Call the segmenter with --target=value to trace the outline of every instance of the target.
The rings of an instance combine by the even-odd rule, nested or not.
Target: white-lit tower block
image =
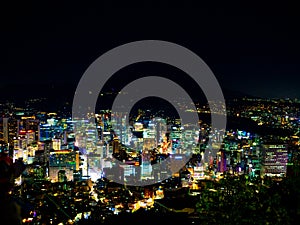
[[[152,150],[157,147],[156,127],[154,122],[152,121],[150,121],[148,125],[148,128],[144,128],[143,131],[143,151],[146,150]]]
[[[153,148],[156,148],[158,146],[157,133],[156,123],[152,120],[153,121],[149,121],[148,128],[144,129],[143,130],[143,138],[149,138],[153,139],[155,144],[154,144]]]
[[[152,126],[150,122],[150,127],[149,125],[148,129],[143,129],[143,137],[142,156],[141,174],[141,178],[144,179],[151,178],[152,176],[151,156],[150,150],[151,151],[157,147],[156,136],[155,124],[153,122]]]
[[[95,128],[94,124],[87,124],[86,131],[85,130],[86,136],[86,149],[88,154],[93,153],[97,152],[96,151],[97,142],[98,140],[96,126]]]
[[[180,148],[178,148],[178,152],[176,153],[184,154],[188,155],[193,153],[196,149],[199,138],[199,129],[196,125],[190,124],[186,124],[180,128],[181,132]]]
[[[112,115],[111,124],[115,133],[115,135],[117,135],[119,139],[122,144],[128,145],[129,141],[129,132],[130,132],[129,128],[126,124],[126,120],[128,119],[127,114],[122,112],[117,112]]]
[[[167,124],[165,119],[159,118],[154,118],[153,121],[155,125],[156,133],[156,139],[157,145],[158,145],[164,141],[164,137],[166,136],[167,130]]]
[[[111,143],[112,139],[112,135],[111,132],[106,131],[104,132],[103,133],[103,141],[102,139],[103,145],[103,150],[105,158],[112,158],[113,150]]]
[[[100,155],[99,148],[97,148],[98,140],[97,128],[96,128],[95,124],[91,123],[89,123],[88,125],[87,123],[86,134],[86,147],[88,163],[88,175],[94,180],[100,177]]]
[[[86,136],[85,132],[86,126],[87,121],[83,120],[77,120],[73,122],[76,124],[74,124],[75,142],[75,146],[79,147],[79,149],[84,149],[85,152],[86,144]]]
[[[120,138],[122,144],[129,145],[131,141],[132,133],[129,126],[127,126],[126,122],[128,119],[128,117],[125,113],[122,117],[121,122],[121,134],[122,134]]]
[[[172,151],[173,155],[175,153],[181,154],[182,150],[181,146],[182,134],[181,127],[177,125],[175,125],[171,127],[170,136],[170,138],[172,142]]]
[[[76,140],[75,145],[78,146],[83,155],[84,161],[84,165],[82,169],[83,171],[83,176],[91,175],[96,176],[94,175],[98,173],[97,170],[101,167],[99,166],[100,162],[100,155],[97,150],[98,150],[97,146],[98,142],[98,135],[97,128],[94,123],[92,123],[87,120],[77,120],[75,126],[75,138]]]
[[[82,176],[88,176],[88,162],[87,155],[81,155],[80,158],[80,164],[81,162],[80,168],[82,171]]]
[[[150,159],[150,155],[149,151],[145,149],[144,151],[143,149],[142,157],[141,174],[141,178],[144,179],[151,178],[152,172],[152,168]]]

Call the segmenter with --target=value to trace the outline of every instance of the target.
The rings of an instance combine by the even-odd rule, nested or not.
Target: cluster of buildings
[[[91,204],[96,208],[100,205],[111,213],[115,213],[121,210],[131,212],[142,206],[153,206],[154,199],[163,198],[164,191],[181,188],[187,188],[193,191],[193,195],[199,194],[201,189],[201,182],[209,180],[217,181],[223,178],[225,174],[244,175],[250,179],[268,176],[280,179],[289,175],[298,173],[294,166],[299,164],[299,142],[297,136],[299,116],[296,108],[288,106],[286,102],[275,106],[259,100],[250,104],[244,109],[239,107],[231,109],[229,114],[237,117],[245,117],[270,126],[281,126],[288,129],[293,126],[294,134],[289,137],[277,137],[255,133],[237,129],[211,130],[208,122],[200,120],[198,126],[190,124],[182,125],[179,119],[172,117],[163,119],[140,110],[134,117],[130,118],[124,113],[112,113],[108,110],[102,110],[95,114],[88,115],[86,119],[72,119],[67,113],[51,112],[43,112],[28,108],[18,108],[9,104],[2,104],[0,111],[0,150],[7,149],[14,160],[21,159],[28,165],[23,179],[18,179],[18,184],[22,186],[26,179],[31,178],[43,186],[49,198],[65,199],[66,205],[71,205],[76,208],[77,202],[85,201],[87,206]],[[137,196],[130,201],[130,209],[122,203],[121,195],[114,195],[114,191],[124,191],[119,184],[137,184],[144,181],[155,183],[159,182],[160,186],[153,186],[149,194],[145,194],[145,190],[135,190]],[[204,161],[204,153],[222,141],[216,157],[210,157],[208,161]],[[85,197],[76,195],[82,182],[90,183],[88,190]],[[91,211],[87,212],[83,210],[72,216],[71,221],[75,221],[78,213],[81,217],[89,217]],[[198,108],[200,113],[209,113],[206,107]],[[27,189],[22,188],[22,193],[27,196]],[[113,185],[108,191],[104,191],[109,185]],[[49,199],[38,207],[47,204]],[[133,190],[128,194],[132,197]],[[168,158],[170,163],[164,163]],[[173,167],[178,168],[175,172]]]
[[[104,176],[121,178],[125,181],[133,176],[138,176],[137,179],[153,179],[164,175],[160,173],[167,173],[168,168],[158,173],[152,169],[152,165],[169,157],[178,160],[188,159],[191,154],[198,154],[202,158],[201,165],[196,165],[196,171],[203,171],[213,167],[216,172],[222,173],[226,171],[235,172],[249,172],[262,175],[276,175],[285,176],[288,163],[292,160],[293,151],[297,155],[297,149],[298,142],[296,134],[291,137],[293,143],[277,139],[275,140],[259,135],[240,130],[211,130],[207,123],[200,121],[200,127],[189,125],[181,125],[180,120],[175,118],[162,119],[139,111],[138,115],[128,123],[129,119],[126,113],[116,113],[112,115],[109,110],[103,110],[96,114],[90,115],[88,119],[72,121],[71,117],[59,115],[55,112],[40,112],[14,107],[3,107],[0,122],[0,141],[2,146],[9,149],[10,153],[14,160],[21,159],[27,164],[35,163],[46,167],[45,172],[49,180],[58,181],[58,173],[64,173],[67,180],[79,179],[88,177],[95,181]],[[281,112],[290,120],[280,119],[281,124],[284,121],[298,121],[298,114],[295,108],[286,106],[286,102],[283,102],[284,107],[276,106],[276,110],[272,108],[273,102],[269,104],[260,100],[248,105],[248,109],[239,112],[237,116],[253,118],[253,113],[259,114],[260,118],[269,117],[279,117],[275,112]],[[218,155],[207,162],[203,162],[203,154],[208,149],[214,147],[208,145],[208,139],[212,140],[212,144],[223,141]],[[122,174],[112,172],[115,158],[124,163],[118,167]],[[235,109],[230,112],[235,114],[239,109]],[[267,116],[267,112],[272,113]],[[293,144],[292,148],[288,147]]]

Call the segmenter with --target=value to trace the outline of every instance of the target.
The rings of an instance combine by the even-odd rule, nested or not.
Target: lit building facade
[[[80,161],[79,152],[71,150],[56,150],[58,151],[54,151],[50,152],[49,163],[49,176],[52,181],[58,181],[58,175],[59,171],[63,170],[68,181],[69,180],[73,180],[73,173],[79,171],[80,167]]]

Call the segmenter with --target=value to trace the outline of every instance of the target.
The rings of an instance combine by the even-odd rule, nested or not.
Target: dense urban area
[[[10,194],[21,206],[22,224],[122,224],[153,224],[168,221],[185,224],[297,224],[300,218],[300,157],[299,153],[300,109],[300,101],[296,99],[267,99],[245,97],[226,100],[227,126],[224,130],[210,129],[210,109],[215,103],[196,105],[197,113],[189,108],[190,104],[183,105],[178,103],[178,107],[183,107],[186,112],[199,114],[199,125],[183,124],[177,116],[167,112],[154,110],[144,105],[131,115],[120,112],[112,114],[110,110],[101,109],[84,120],[76,120],[71,116],[70,103],[66,103],[55,111],[40,110],[39,105],[47,105],[47,99],[37,98],[28,99],[24,104],[3,100],[0,105],[0,142],[1,152],[7,152],[14,162],[21,161],[27,166],[20,176],[16,178],[14,187]],[[204,154],[212,149],[217,149],[217,155],[204,160]],[[172,166],[185,162],[179,171],[173,172]],[[145,185],[131,185],[144,182]],[[162,165],[157,169],[156,164]]]

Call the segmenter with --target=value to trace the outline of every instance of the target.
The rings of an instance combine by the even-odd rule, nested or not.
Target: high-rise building
[[[120,152],[120,144],[121,146],[119,139],[116,137],[115,136],[112,142],[113,150],[113,154],[119,154]]]
[[[141,171],[141,175],[142,179],[146,179],[150,177],[151,177],[152,173],[151,158],[151,156],[148,150],[144,149],[146,150],[143,150],[142,155],[142,160]]]
[[[38,141],[39,141],[40,133],[40,121],[35,118],[35,116],[30,116],[32,117],[21,117],[21,118],[18,122],[18,128],[21,132],[21,130],[26,131],[30,131],[34,132],[35,140]]]
[[[39,142],[38,143],[38,150],[44,151],[44,161],[47,162],[49,161],[50,153],[51,150],[53,150],[53,144],[52,140],[47,140]]]
[[[220,150],[218,154],[217,155],[217,159],[218,171],[221,172],[225,172],[227,170],[226,155],[224,150]]]
[[[18,138],[19,128],[18,130],[19,124],[19,120],[12,118],[0,118],[0,140],[4,141],[7,144],[9,149],[12,150],[14,145],[14,140],[17,136]]]

